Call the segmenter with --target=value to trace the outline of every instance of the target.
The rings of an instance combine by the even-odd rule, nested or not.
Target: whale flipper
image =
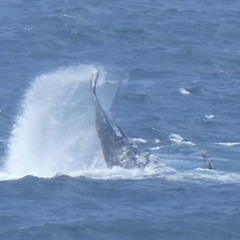
[[[96,74],[93,77],[91,86],[92,90],[92,94],[95,106],[96,112],[95,124],[103,155],[105,161],[108,167],[119,166],[123,168],[143,168],[149,162],[148,158],[149,154],[141,154],[137,146],[129,141],[123,132],[110,115],[105,112],[98,98],[96,90],[97,82],[99,76],[100,70],[97,70]]]
[[[208,154],[207,153],[207,152],[202,150],[201,153],[202,158],[203,157],[204,162],[205,162],[207,167],[209,168],[207,169],[214,170],[215,170],[215,168],[212,160]]]

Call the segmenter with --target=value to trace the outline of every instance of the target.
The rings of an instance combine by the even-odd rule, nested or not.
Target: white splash
[[[161,146],[156,146],[158,147],[154,147],[150,148],[150,150],[155,151],[159,150],[163,147]]]
[[[17,118],[16,123],[13,129],[8,148],[8,154],[5,165],[5,171],[13,176],[20,177],[27,175],[31,175],[43,177],[53,176],[57,173],[68,174],[76,169],[80,169],[90,164],[98,147],[97,139],[94,124],[94,107],[89,89],[89,83],[93,73],[97,70],[92,66],[81,66],[62,69],[52,73],[44,74],[35,80],[25,96],[20,114]]]
[[[190,92],[183,88],[179,88],[180,93],[184,95],[189,95],[190,93]]]
[[[186,144],[184,145],[195,146],[197,145],[193,143],[194,142],[183,140],[185,139],[181,136],[177,134],[172,134],[174,133],[170,134],[169,139],[173,142],[179,145]]]
[[[142,138],[131,138],[131,141],[135,143],[147,143],[147,140]]]
[[[215,117],[215,115],[205,115],[206,118],[210,120],[214,119]]]

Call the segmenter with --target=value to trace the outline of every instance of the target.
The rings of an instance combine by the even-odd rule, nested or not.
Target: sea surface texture
[[[159,240],[240,240],[240,3],[236,0],[208,0],[162,1],[158,0],[88,1],[63,0],[59,1],[1,0],[0,5],[0,223],[0,240],[7,240]],[[95,127],[95,109],[90,86],[91,79],[99,68],[98,94],[107,109],[112,104],[110,112],[129,140],[139,145],[143,152],[149,152],[161,160],[162,167],[158,169],[123,169],[119,167],[106,168]],[[208,170],[201,155],[202,149],[210,156],[216,169]],[[114,92],[120,78],[121,87],[114,101]]]

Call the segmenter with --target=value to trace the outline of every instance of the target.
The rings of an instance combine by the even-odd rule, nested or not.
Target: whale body
[[[92,94],[95,106],[96,111],[95,124],[97,132],[98,137],[100,142],[102,153],[105,161],[108,167],[111,168],[114,166],[119,166],[125,169],[139,168],[143,168],[150,162],[151,154],[141,152],[139,148],[127,138],[115,121],[110,115],[105,112],[97,96],[96,89],[97,82],[99,75],[99,69],[93,77],[92,82]],[[156,159],[153,160],[156,161]]]

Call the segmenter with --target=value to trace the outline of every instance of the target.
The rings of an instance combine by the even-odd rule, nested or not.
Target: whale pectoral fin
[[[205,162],[207,167],[209,168],[207,169],[214,170],[215,170],[215,167],[214,167],[212,159],[210,158],[206,151],[201,151],[201,155],[203,158],[204,162]]]

